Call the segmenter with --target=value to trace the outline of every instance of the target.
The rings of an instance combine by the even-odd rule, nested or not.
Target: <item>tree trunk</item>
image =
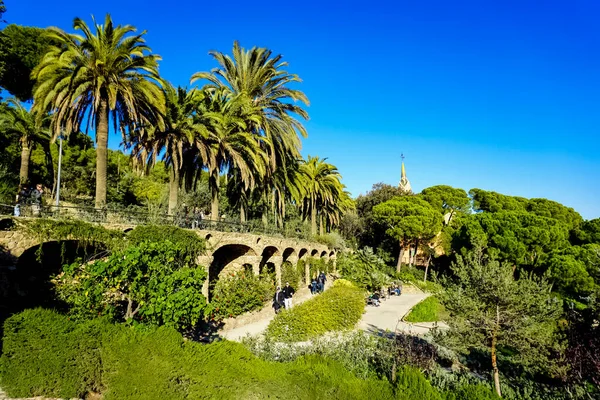
[[[496,325],[492,333],[491,352],[491,357],[494,383],[496,391],[499,397],[502,397],[500,385],[499,372],[497,365],[497,356],[496,352],[497,340],[500,318],[499,310],[499,306],[497,304],[496,309]]]
[[[400,247],[398,259],[397,266],[396,268],[397,272],[400,272],[402,266],[403,248],[403,244],[401,240],[400,243]]]
[[[317,226],[316,219],[317,215],[316,208],[316,202],[314,198],[311,198],[311,233],[312,235],[316,235],[317,231]]]
[[[210,179],[209,181],[212,181],[211,188],[211,220],[215,221],[219,221],[219,171],[217,170]]]
[[[20,176],[20,183],[23,184],[27,183],[31,151],[32,150],[29,142],[26,138],[22,138],[21,141],[22,149],[21,153]]]
[[[429,256],[426,262],[426,265],[424,277],[424,282],[426,282],[427,281],[428,269],[430,265],[431,257],[432,256]]]
[[[175,212],[177,207],[178,201],[179,182],[180,180],[179,169],[173,164],[169,176],[170,179],[169,184],[169,198],[168,211],[168,215],[173,215]]]
[[[101,99],[99,103],[97,118],[96,129],[96,182],[95,205],[96,208],[103,208],[106,204],[107,182],[107,163],[108,127],[109,112],[107,99]]]
[[[319,234],[322,236],[324,233],[323,218],[322,214],[320,215],[319,216]]]
[[[48,176],[51,177],[52,181],[52,195],[54,198],[54,193],[56,189],[56,176],[54,168],[51,150],[50,143],[49,141],[45,141],[42,146],[43,146],[44,152],[45,152],[46,164],[48,171]]]

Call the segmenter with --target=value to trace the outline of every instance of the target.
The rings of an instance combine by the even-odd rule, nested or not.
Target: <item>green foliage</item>
[[[421,197],[439,211],[443,215],[450,212],[450,221],[456,212],[467,212],[470,200],[467,194],[464,190],[445,185],[437,185],[425,189],[420,193]]]
[[[281,279],[282,283],[289,282],[290,286],[296,291],[298,290],[299,284],[302,279],[304,275],[304,266],[300,264],[300,261],[295,265],[288,261],[287,261],[282,264],[281,271]]]
[[[576,234],[576,238],[578,242],[583,244],[587,244],[591,243],[600,244],[600,218],[596,218],[588,221],[583,222],[579,230]]]
[[[346,248],[345,242],[341,235],[336,232],[331,232],[326,234],[313,236],[313,240],[319,243],[326,245],[329,249],[333,249],[340,250]]]
[[[183,330],[193,327],[204,315],[207,310],[206,300],[202,294],[202,286],[207,274],[203,268],[199,268],[190,260],[184,248],[169,241],[161,242],[145,242],[113,254],[106,259],[82,265],[77,263],[65,268],[65,272],[56,278],[56,288],[59,298],[71,306],[71,315],[79,319],[92,317],[96,315],[109,315],[118,320],[128,320],[132,318],[152,324],[170,326]]]
[[[435,236],[441,228],[441,217],[431,205],[424,200],[416,196],[401,196],[378,205],[373,208],[373,212],[374,218],[384,224],[388,227],[386,231],[389,236],[401,241],[407,241],[419,238],[427,238]]]
[[[4,28],[0,34],[0,63],[3,67],[3,71],[0,75],[0,85],[22,101],[26,101],[31,100],[33,87],[36,81],[30,77],[33,69],[39,62],[50,46],[53,42],[45,35],[46,29],[10,24]]]
[[[410,322],[433,322],[445,320],[445,310],[443,306],[435,296],[430,296],[418,304],[411,310],[409,314],[404,317],[404,320]]]
[[[367,248],[366,249],[357,251],[353,253],[344,253],[339,255],[337,259],[337,266],[338,270],[344,278],[354,282],[357,286],[365,289],[369,291],[376,291],[391,283],[391,278],[387,274],[390,270],[382,259],[373,253],[371,249]]]
[[[7,322],[4,339],[5,349],[2,359],[2,385],[10,396],[33,396],[39,394],[66,397],[83,397],[91,391],[101,392],[104,399],[185,399],[208,398],[230,399],[249,398],[330,399],[363,399],[367,392],[372,400],[420,398],[436,400],[435,391],[415,369],[403,368],[398,371],[396,385],[370,375],[359,377],[345,367],[353,358],[367,361],[368,353],[340,355],[340,360],[313,353],[295,357],[293,361],[286,363],[260,360],[240,344],[224,341],[206,345],[184,340],[181,334],[170,328],[142,330],[112,325],[105,320],[96,320],[79,325],[49,310],[33,310],[14,316]],[[350,346],[358,349],[357,344],[378,341],[366,336]],[[371,343],[369,349],[378,349],[379,345]]]
[[[275,291],[274,277],[270,274],[264,273],[258,276],[251,272],[242,271],[220,278],[215,286],[211,303],[213,310],[212,317],[218,320],[230,317],[235,317],[247,312],[262,308],[266,302],[272,298]]]
[[[113,331],[103,320],[97,320],[78,325],[53,311],[38,309],[21,312],[7,319],[4,325],[3,350],[0,367],[2,387],[13,397],[52,396],[50,397],[78,398],[83,397],[87,391],[98,391],[102,388],[100,355],[103,339]]]
[[[128,233],[127,237],[128,241],[131,245],[138,245],[145,241],[154,242],[161,242],[167,239],[178,246],[181,250],[181,255],[186,263],[195,263],[198,256],[202,255],[206,250],[206,241],[194,232],[169,225],[144,225],[138,226]]]
[[[479,250],[458,258],[452,268],[455,278],[444,282],[446,290],[438,295],[451,316],[446,320],[451,329],[445,333],[440,333],[437,338],[441,343],[467,354],[474,350],[486,353],[498,351],[499,359],[509,361],[515,365],[526,366],[531,373],[552,371],[553,367],[550,362],[551,354],[558,344],[556,333],[556,322],[561,313],[562,303],[550,293],[550,285],[544,280],[522,277],[516,280],[510,265],[485,258]]]
[[[360,319],[363,312],[365,303],[364,296],[361,290],[355,287],[348,287],[344,285],[338,285],[334,283],[333,287],[327,290],[322,294],[289,310],[285,310],[279,314],[272,320],[267,329],[267,335],[275,340],[288,341],[298,341],[307,340],[331,331],[339,331],[353,328]]]

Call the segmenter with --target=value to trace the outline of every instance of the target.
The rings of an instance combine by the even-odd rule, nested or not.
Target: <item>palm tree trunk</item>
[[[180,180],[179,171],[177,167],[173,165],[170,172],[169,177],[170,178],[169,185],[169,196],[168,215],[173,215],[177,207],[178,201],[179,182]]]
[[[99,103],[97,118],[96,129],[96,182],[95,205],[96,208],[103,208],[106,204],[107,182],[107,162],[108,126],[109,112],[107,99],[101,99]]]
[[[314,198],[315,197],[311,198],[311,231],[312,235],[316,235],[317,231],[316,218],[317,211],[316,210],[316,202]]]
[[[215,221],[219,221],[219,174],[218,169],[209,180],[209,185],[211,189],[211,220]]]
[[[31,151],[30,143],[24,136],[21,140],[22,150],[21,154],[20,177],[20,183],[23,184],[28,181],[28,175],[30,159]]]
[[[54,171],[54,167],[50,145],[50,141],[43,141],[42,145],[45,155],[46,166],[48,171],[48,175],[51,180],[52,178],[52,196],[54,196],[54,192],[56,189],[55,184],[56,186],[56,176]]]
[[[321,213],[319,216],[319,233],[322,237],[324,233],[323,218],[322,214]]]
[[[246,216],[245,205],[242,200],[240,207],[240,221],[241,223],[245,223],[246,221]]]

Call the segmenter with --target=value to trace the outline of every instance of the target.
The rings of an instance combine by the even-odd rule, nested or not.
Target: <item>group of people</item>
[[[39,216],[40,214],[42,203],[42,197],[44,193],[44,190],[42,185],[38,183],[34,189],[28,186],[23,184],[19,186],[19,190],[16,196],[16,200],[14,208],[14,216],[21,216],[23,211],[23,207],[27,206],[31,206],[32,214],[34,216]]]
[[[292,298],[295,292],[295,291],[289,284],[287,281],[283,289],[278,286],[275,293],[273,301],[273,308],[277,314],[282,308],[288,309],[292,308]]]
[[[325,288],[326,276],[324,272],[320,271],[321,272],[317,276],[312,279],[310,287],[311,293],[312,295],[323,292],[324,288]]]

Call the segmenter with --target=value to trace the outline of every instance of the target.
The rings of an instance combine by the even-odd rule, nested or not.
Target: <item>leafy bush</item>
[[[220,279],[215,286],[213,298],[211,305],[213,309],[212,317],[218,320],[229,317],[234,317],[250,311],[258,309],[264,306],[265,302],[271,299],[275,291],[274,277],[270,274],[263,273],[258,277],[251,272],[241,271],[230,275]]]
[[[382,287],[387,285],[391,282],[391,278],[386,274],[387,266],[383,260],[368,249],[358,251],[352,254],[346,253],[339,256],[337,262],[337,268],[344,278],[353,282],[358,286],[366,289],[370,291],[374,291],[378,290]]]
[[[361,290],[355,287],[350,287],[334,283],[333,287],[322,294],[289,310],[285,310],[273,319],[267,329],[267,335],[276,340],[289,341],[298,341],[310,339],[330,331],[339,331],[347,329],[352,329],[361,318],[365,306],[364,296]]]
[[[332,399],[363,399],[367,393],[370,399],[406,399],[409,392],[415,398],[434,399],[425,390],[431,390],[414,375],[419,373],[403,369],[398,372],[398,389],[387,381],[370,377],[358,378],[341,362],[315,354],[302,356],[289,363],[278,363],[257,358],[241,344],[225,341],[205,345],[185,340],[175,329],[164,327],[144,330],[112,325],[104,319],[78,324],[49,310],[32,310],[12,317],[6,323],[5,350],[2,360],[2,386],[10,396],[39,396],[82,397],[91,391],[100,391],[104,399],[228,399],[251,398]],[[414,387],[406,386],[415,382],[420,383]]]
[[[435,279],[432,274],[428,277],[428,281],[424,282],[424,270],[414,267],[402,267],[401,272],[396,272],[392,275],[397,279],[399,279],[404,282],[410,283],[415,286],[424,291],[434,293],[439,291],[443,288],[439,284],[434,281]]]
[[[161,242],[166,239],[179,246],[185,262],[196,262],[198,256],[203,254],[206,249],[206,244],[204,239],[198,236],[195,232],[168,225],[148,225],[146,226],[137,226],[127,235],[128,241],[130,245],[138,245],[145,241],[154,242]]]
[[[441,394],[431,384],[419,370],[415,368],[407,366],[404,366],[398,373],[396,377],[397,395],[396,399],[411,400],[415,399],[424,400],[442,400]]]
[[[293,265],[291,262],[287,261],[283,263],[281,271],[281,279],[282,283],[289,282],[290,286],[296,291],[298,290],[300,282],[304,276],[304,264],[300,265],[299,261],[297,265]]]
[[[87,392],[93,390],[98,392],[101,388],[101,361],[99,357],[103,338],[110,330],[111,326],[100,320],[90,321],[80,325],[53,311],[37,309],[22,312],[7,319],[4,324],[3,353],[0,363],[1,386],[13,397],[45,396],[71,398],[75,397],[80,398]]]
[[[343,238],[339,233],[335,232],[331,232],[323,235],[317,235],[313,236],[313,240],[319,243],[326,245],[330,249],[335,249],[340,250],[346,248],[345,242]]]
[[[198,268],[192,263],[186,250],[168,241],[153,243],[148,241],[113,254],[106,259],[83,265],[76,263],[64,268],[64,273],[58,276],[55,281],[59,298],[71,306],[71,315],[78,319],[87,319],[102,315],[108,315],[117,320],[126,320],[133,319],[159,325],[167,325],[183,330],[193,327],[204,315],[207,308],[206,300],[202,294],[202,286],[207,274],[203,268]]]
[[[444,319],[447,315],[443,306],[435,296],[430,296],[416,305],[410,312],[409,314],[405,316],[404,320],[408,322],[436,322]]]

